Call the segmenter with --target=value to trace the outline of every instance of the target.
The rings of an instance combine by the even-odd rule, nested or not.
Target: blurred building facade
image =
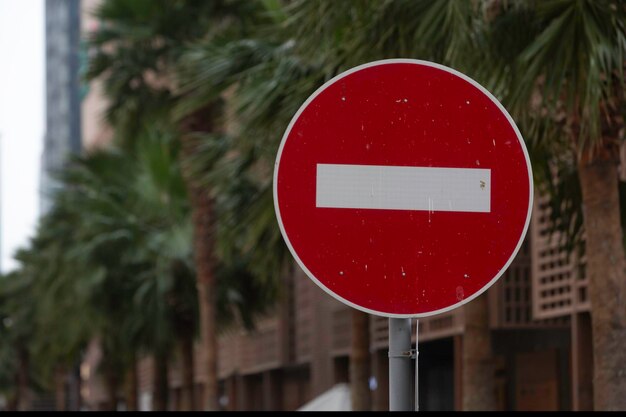
[[[113,135],[112,128],[105,122],[105,111],[108,103],[104,95],[102,83],[100,80],[93,80],[83,86],[82,91],[81,111],[82,113],[81,121],[82,145],[84,149],[89,150],[108,144],[112,139]],[[92,34],[98,30],[100,21],[92,15],[103,0],[80,0],[81,4],[80,11],[81,55],[81,63],[82,73],[86,72],[86,68],[89,56],[89,51],[87,45],[88,39]]]
[[[40,209],[43,214],[50,208],[50,194],[55,188],[55,174],[65,163],[69,154],[80,152],[81,146],[81,87],[79,70],[80,64],[80,0],[47,0],[45,3],[46,69],[46,125],[41,165],[40,188],[41,198]]]

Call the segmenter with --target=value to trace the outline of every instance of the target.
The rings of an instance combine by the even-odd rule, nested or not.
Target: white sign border
[[[290,252],[300,267],[311,280],[327,293],[339,301],[353,308],[373,315],[394,318],[422,318],[444,313],[460,307],[476,298],[489,289],[506,271],[514,259],[522,245],[528,230],[533,206],[534,187],[532,170],[528,153],[524,140],[514,121],[506,109],[490,92],[477,82],[463,73],[443,65],[423,60],[399,58],[373,61],[352,68],[337,75],[318,88],[300,107],[291,120],[282,138],[274,165],[273,186],[273,195],[275,212],[281,233]],[[436,68],[457,76],[471,84],[486,95],[500,110],[506,117],[516,134],[525,158],[529,178],[529,199],[528,210],[524,227],[517,244],[506,263],[493,279],[472,295],[450,306],[440,309],[422,313],[404,314],[389,313],[370,309],[356,304],[335,293],[320,282],[301,260],[290,242],[282,221],[278,201],[277,181],[281,157],[284,146],[294,125],[302,113],[315,98],[330,86],[348,75],[363,69],[388,64],[412,64]]]

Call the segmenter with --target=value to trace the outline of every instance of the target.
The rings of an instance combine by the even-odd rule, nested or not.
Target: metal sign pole
[[[412,386],[411,379],[411,360],[412,356],[411,341],[411,319],[389,318],[389,411],[412,411],[411,390]]]
[[[416,320],[416,346],[414,354],[415,364],[415,411],[419,411],[419,366],[418,368],[419,351],[418,347],[419,341],[419,320]]]

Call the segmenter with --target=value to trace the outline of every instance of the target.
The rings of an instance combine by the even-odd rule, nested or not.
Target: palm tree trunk
[[[213,249],[213,202],[209,195],[209,191],[199,187],[191,186],[192,218],[194,228],[194,253],[197,275],[197,285],[199,305],[199,320],[201,337],[204,349],[206,371],[205,390],[205,403],[203,408],[208,411],[218,411],[218,374],[217,365],[218,357],[216,285],[214,272]]]
[[[617,164],[609,158],[597,158],[593,160],[584,160],[579,163],[579,171],[583,201],[584,222],[586,237],[586,273],[589,280],[589,295],[592,308],[592,328],[594,367],[594,410],[626,410],[626,280],[625,274],[626,266],[620,217]]]
[[[138,411],[138,372],[137,367],[136,356],[137,355],[133,354],[130,362],[131,362],[127,375],[126,380],[126,395],[127,411]]]
[[[476,299],[465,305],[465,331],[463,336],[462,381],[463,411],[495,411],[497,407],[495,385],[494,365],[488,315],[488,299],[487,294],[483,294]]]
[[[6,405],[5,411],[18,411],[17,409],[17,405],[19,401],[19,400],[17,392],[16,390],[8,399]]]
[[[371,404],[371,394],[369,388],[370,365],[369,342],[369,315],[356,309],[352,309],[352,337],[350,357],[350,382],[352,411],[369,411]]]
[[[30,408],[29,383],[29,372],[30,362],[29,354],[26,348],[22,346],[18,350],[19,366],[17,376],[17,411],[26,411]]]
[[[163,353],[157,353],[154,357],[154,384],[153,411],[167,411],[168,403],[169,386],[168,383],[168,356]]]
[[[58,365],[55,370],[55,411],[66,411],[66,371],[64,365]]]
[[[201,331],[204,347],[206,371],[205,394],[205,402],[204,409],[208,411],[214,411],[218,410],[218,384],[217,361],[218,347],[217,342],[216,315],[215,284],[212,279],[209,281],[202,281],[198,283],[198,295],[200,299],[200,323],[202,327]]]
[[[208,189],[198,182],[194,172],[188,162],[195,152],[194,140],[192,136],[183,134],[181,138],[182,148],[181,152],[183,172],[189,194],[192,210],[192,220],[194,228],[194,257],[197,274],[197,281],[200,331],[204,354],[206,379],[205,386],[205,403],[203,408],[208,411],[218,411],[218,368],[217,309],[216,286],[214,270],[215,265],[213,253],[213,231],[214,223],[213,202]],[[198,111],[183,121],[181,127],[184,132],[213,132],[213,108],[209,107]]]
[[[194,357],[193,334],[184,335],[181,345],[182,369],[182,385],[181,394],[180,411],[195,411],[196,407],[194,387]]]
[[[117,372],[113,369],[107,369],[105,372],[105,380],[107,396],[107,400],[106,411],[116,411],[117,407],[118,378]]]

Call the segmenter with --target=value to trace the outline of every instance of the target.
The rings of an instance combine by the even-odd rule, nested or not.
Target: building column
[[[249,409],[248,405],[250,404],[249,398],[249,393],[247,377],[243,375],[236,374],[235,378],[236,378],[238,390],[238,394],[236,400],[236,411],[248,411]]]
[[[229,411],[234,411],[238,410],[238,397],[239,397],[238,393],[239,389],[238,384],[238,379],[239,379],[238,375],[231,375],[225,379],[225,394],[228,399],[228,404],[226,408]]]
[[[462,394],[463,378],[463,335],[455,335],[453,338],[453,360],[454,398],[454,407],[455,411],[463,411],[463,398]]]
[[[282,394],[282,388],[278,370],[269,370],[262,373],[263,406],[263,411],[278,411],[282,410],[281,400]]]
[[[389,362],[387,349],[377,350],[372,356],[373,362],[372,366],[373,372],[371,373],[375,376],[377,383],[377,388],[372,394],[372,411],[389,411]]]
[[[573,313],[571,321],[571,351],[572,371],[571,375],[572,387],[572,411],[593,411],[593,356],[592,339],[591,318],[589,313]]]
[[[332,312],[330,306],[333,300],[325,293],[316,287],[313,298],[314,306],[314,316],[311,325],[311,334],[314,335],[311,341],[311,358],[310,362],[311,376],[311,396],[313,399],[331,388],[333,384],[333,359],[330,354],[332,346],[332,330],[329,325],[332,321]]]

